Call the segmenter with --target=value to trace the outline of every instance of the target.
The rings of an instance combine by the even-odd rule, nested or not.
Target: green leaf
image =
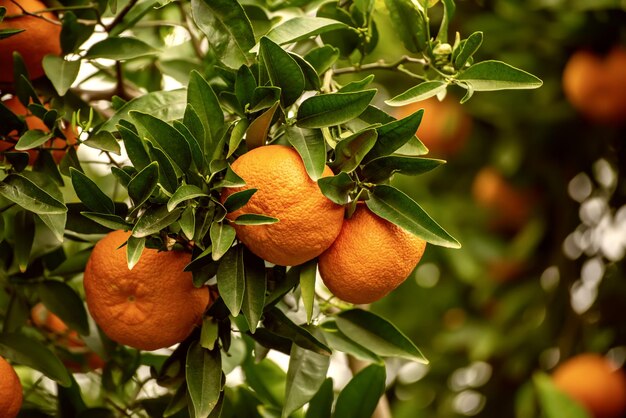
[[[270,405],[280,407],[283,403],[286,376],[284,371],[276,364],[268,359],[264,359],[256,364],[251,358],[244,362],[243,367],[246,379],[246,383],[253,389],[258,398]]]
[[[248,120],[244,118],[237,121],[234,127],[231,132],[231,135],[229,139],[228,148],[227,158],[231,157],[236,151],[243,140],[245,134],[249,126]]]
[[[384,364],[383,360],[377,355],[368,349],[352,340],[338,329],[336,322],[331,321],[323,323],[324,337],[330,347],[334,350],[338,350],[345,353],[368,362],[372,362],[382,364]]]
[[[192,185],[181,185],[171,197],[168,202],[167,205],[168,210],[172,210],[182,202],[200,197],[208,197],[208,195],[202,191],[199,187]]]
[[[60,214],[39,214],[37,215],[44,223],[53,233],[55,237],[59,242],[63,242],[63,238],[65,230],[67,219],[67,213]]]
[[[252,72],[248,66],[242,65],[237,72],[235,83],[235,94],[240,104],[244,106],[251,102],[253,91],[257,88],[257,83]]]
[[[265,145],[274,115],[279,106],[279,102],[275,102],[273,106],[251,122],[246,131],[246,144],[249,150],[258,147]]]
[[[55,89],[60,96],[64,96],[75,80],[78,75],[81,63],[81,60],[72,61],[68,61],[56,55],[46,55],[43,59],[42,64],[47,77],[52,83]]]
[[[339,50],[330,45],[323,45],[323,46],[310,50],[304,57],[305,60],[311,64],[318,74],[322,74],[332,67],[339,57]]]
[[[242,311],[247,322],[251,333],[255,333],[263,312],[265,301],[266,283],[265,264],[263,260],[252,253],[245,247],[243,256],[245,273],[245,288],[242,306]]]
[[[235,173],[229,165],[226,171],[225,177],[223,178],[221,182],[216,185],[216,187],[238,188],[246,185],[245,181]]]
[[[260,39],[260,59],[267,70],[268,75],[272,85],[281,88],[281,101],[284,106],[289,106],[295,102],[303,92],[305,87],[305,80],[303,72],[297,62],[281,47],[266,37]]]
[[[138,238],[130,236],[127,241],[126,249],[127,263],[128,269],[131,270],[136,265],[140,258],[145,246],[146,238]]]
[[[114,136],[108,131],[99,131],[89,135],[88,139],[83,142],[86,146],[96,149],[104,151],[112,152],[120,156],[121,150],[120,146]]]
[[[179,221],[183,233],[189,240],[193,240],[195,229],[195,224],[196,220],[195,215],[195,208],[192,206],[187,206],[184,210]]]
[[[375,77],[373,73],[361,80],[353,81],[345,85],[337,91],[343,93],[344,93],[361,91],[371,83]]]
[[[474,32],[465,40],[462,43],[458,53],[454,56],[454,60],[453,62],[456,69],[462,69],[468,61],[480,47],[482,43],[483,39],[483,32]]]
[[[279,222],[278,218],[268,216],[259,214],[242,214],[236,218],[233,222],[238,225],[265,225],[274,223]]]
[[[41,130],[28,130],[20,137],[14,148],[18,151],[28,150],[39,146],[50,140],[54,135],[50,132],[44,132]]]
[[[159,167],[157,162],[152,162],[133,177],[127,185],[129,196],[133,201],[136,207],[138,207],[147,201],[157,187],[159,176]]]
[[[389,12],[394,28],[399,34],[406,49],[414,53],[424,52],[428,49],[430,37],[427,20],[423,12],[416,7],[410,0],[385,0],[385,4]]]
[[[72,184],[77,195],[82,202],[91,210],[95,212],[113,214],[115,209],[114,202],[103,192],[99,188],[96,183],[81,172],[73,168],[70,168],[71,178]]]
[[[72,329],[76,330],[80,335],[89,335],[89,326],[87,318],[87,314],[81,297],[69,286],[63,282],[52,280],[45,280],[37,285],[37,291],[44,305],[52,312],[56,315]]]
[[[147,237],[149,235],[160,232],[163,229],[170,225],[178,219],[183,209],[181,208],[177,208],[169,212],[166,206],[160,206],[158,207],[151,207],[139,218],[132,231],[132,235],[137,238]]]
[[[1,29],[0,32],[0,40],[5,39],[25,31],[25,29]]]
[[[350,27],[344,23],[336,20],[321,17],[303,16],[299,16],[288,20],[271,29],[265,36],[279,45],[301,41],[321,34],[327,32],[339,29],[349,29]]]
[[[32,368],[39,371],[62,386],[67,387],[71,386],[71,377],[66,368],[56,355],[38,341],[16,333],[4,333],[0,335],[0,355],[15,362]]]
[[[251,24],[242,7],[237,0],[192,0],[192,17],[209,42],[210,48],[223,63],[232,68],[238,68],[243,64],[252,64],[252,58],[249,52],[255,44],[255,39]]]
[[[336,323],[339,330],[351,340],[373,352],[378,355],[386,357],[398,357],[422,363],[428,363],[418,348],[400,331],[391,323],[379,316],[373,313],[359,309],[353,309],[340,313],[336,318]]]
[[[330,166],[343,172],[352,172],[359,166],[361,162],[374,146],[376,142],[378,134],[376,129],[366,129],[341,140],[337,145],[335,149],[335,158]]]
[[[24,210],[20,210],[16,214],[13,222],[11,226],[14,230],[14,235],[15,243],[13,248],[15,261],[16,261],[21,272],[26,272],[30,260],[30,256],[34,242],[35,232],[34,215],[30,212]]]
[[[559,418],[563,417],[574,418],[591,418],[591,415],[576,401],[556,387],[549,376],[543,373],[536,373],[533,377],[533,382],[539,396],[538,396],[541,408],[546,418]]]
[[[228,196],[226,200],[223,203],[223,205],[226,209],[228,213],[233,212],[239,209],[244,206],[258,189],[252,188],[236,192]]]
[[[238,316],[242,306],[245,289],[245,279],[243,249],[243,245],[238,245],[230,248],[222,258],[217,270],[217,283],[219,293],[228,309],[234,317]]]
[[[191,164],[191,152],[188,144],[183,135],[172,126],[165,122],[149,114],[136,111],[131,111],[130,116],[145,128],[158,146],[178,167],[182,171],[187,171]]]
[[[348,174],[344,172],[341,172],[335,176],[331,176],[320,178],[317,182],[320,189],[325,196],[335,203],[340,205],[344,205],[348,203],[350,199],[350,193],[355,189],[356,184]]]
[[[351,29],[340,29],[329,32],[320,34],[321,38],[324,44],[336,47],[342,57],[347,58],[361,45],[361,39],[358,33]],[[350,28],[359,26],[354,21],[348,11],[341,7],[337,1],[322,3],[317,12],[317,16],[323,18],[327,18],[342,22]]]
[[[143,142],[137,134],[131,130],[119,124],[117,128],[122,138],[126,151],[131,162],[137,170],[142,170],[150,164],[150,159]]]
[[[377,91],[372,89],[358,92],[348,93],[333,93],[316,95],[307,99],[303,102],[298,110],[297,119],[297,125],[304,128],[318,128],[327,127],[344,123],[359,116],[365,110]]]
[[[270,331],[292,341],[299,346],[313,352],[327,356],[332,354],[331,350],[314,336],[306,329],[292,322],[279,308],[273,307],[266,310],[264,320],[265,327]]]
[[[448,40],[448,30],[449,24],[453,17],[455,12],[456,7],[453,0],[442,0],[443,8],[444,9],[439,31],[435,40],[445,44]]]
[[[212,248],[212,260],[218,260],[231,248],[236,236],[236,231],[232,226],[219,222],[212,222],[210,229],[210,236]]]
[[[333,381],[331,378],[327,378],[320,387],[317,392],[309,402],[309,406],[306,412],[305,418],[326,418],[331,417],[332,407],[334,398]]]
[[[23,208],[39,215],[54,214],[64,214],[67,210],[65,205],[29,179],[20,174],[9,174],[0,184],[0,195],[9,200],[15,203]]]
[[[300,286],[303,302],[307,316],[307,324],[311,323],[313,313],[315,297],[315,285],[317,269],[317,261],[314,259],[303,264],[300,270]]]
[[[159,51],[137,38],[123,37],[109,37],[91,46],[83,58],[88,59],[95,59],[102,58],[120,61],[125,60],[153,55]]]
[[[133,110],[138,110],[149,114],[163,121],[172,121],[182,118],[187,104],[187,92],[184,88],[178,90],[150,92],[133,99],[125,104],[108,120],[98,129],[98,132],[105,131],[113,132],[117,130],[116,126],[123,119],[129,119],[129,112]]]
[[[408,196],[399,190],[391,186],[385,185],[377,185],[372,190],[370,194],[370,199],[366,201],[368,208],[377,215],[399,226],[417,236],[432,244],[450,248],[460,248],[461,246],[459,242],[451,236],[440,226],[414,201]]]
[[[374,183],[380,183],[390,178],[395,173],[400,173],[406,175],[417,175],[425,173],[434,169],[445,163],[444,160],[405,156],[392,155],[377,158],[371,161],[363,167],[362,174],[367,181]]]
[[[281,417],[286,418],[312,399],[325,381],[330,361],[330,357],[306,350],[293,343],[291,350],[286,382],[285,399]]]
[[[437,95],[447,89],[447,83],[443,81],[427,81],[419,84],[396,96],[391,99],[385,101],[386,104],[390,106],[403,106],[412,103],[421,101]]]
[[[104,214],[89,212],[81,212],[81,215],[103,226],[112,230],[123,230],[127,231],[131,225],[125,222],[123,218],[117,215]]]
[[[321,89],[322,85],[320,78],[314,67],[307,61],[299,55],[293,52],[289,52],[289,54],[296,62],[300,68],[303,74],[305,82],[304,86],[304,90],[317,91]]]
[[[371,417],[379,401],[385,390],[385,381],[386,375],[384,366],[376,364],[371,364],[355,375],[339,394],[336,405],[334,417],[341,418],[360,418]]]
[[[302,159],[309,177],[315,182],[321,177],[326,165],[326,146],[324,138],[320,130],[314,129],[305,129],[294,126],[287,126],[285,129],[285,135],[290,144],[294,147]]]
[[[76,52],[81,45],[90,38],[94,31],[96,25],[86,25],[79,22],[77,16],[71,11],[67,10],[63,12],[62,27],[60,38],[60,42],[63,54],[64,55]]]
[[[222,370],[220,349],[208,350],[201,347],[197,341],[193,341],[189,347],[186,358],[185,377],[188,391],[196,416],[201,417],[207,417],[215,407],[219,399],[222,388]]]
[[[490,60],[477,63],[460,73],[456,80],[470,85],[474,91],[491,91],[509,89],[532,89],[540,87],[543,83],[540,79],[529,73],[514,67],[501,61]]]
[[[281,93],[281,89],[277,87],[271,86],[258,86],[253,92],[252,98],[250,104],[249,113],[255,113],[262,110],[267,109],[275,105],[280,99]]]
[[[203,149],[205,154],[211,152],[213,144],[217,143],[224,124],[224,114],[217,97],[210,85],[206,81],[197,71],[191,71],[187,95],[187,100],[201,120],[205,132],[204,145]],[[224,0],[221,0],[214,3],[220,3]]]
[[[204,166],[204,152],[202,148],[204,144],[200,142],[200,141],[204,141],[202,137],[199,141],[190,130],[183,123],[179,121],[174,121],[173,125],[176,130],[181,133],[189,146],[193,162],[195,165],[195,170],[189,170],[192,171],[196,171],[201,170]]]
[[[178,176],[172,162],[162,150],[153,146],[152,144],[148,142],[149,156],[158,163],[159,175],[159,182],[163,187],[166,190],[171,193],[175,193],[178,186]]]
[[[424,111],[425,110],[421,109],[416,112],[400,120],[390,122],[377,128],[378,136],[377,140],[372,149],[367,155],[364,161],[368,162],[375,158],[388,155],[397,151],[410,141],[415,138],[415,134],[421,123]],[[423,148],[424,154],[428,151],[419,140],[415,139],[417,144]]]

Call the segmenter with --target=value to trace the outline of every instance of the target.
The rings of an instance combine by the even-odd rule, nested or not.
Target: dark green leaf
[[[246,144],[249,150],[263,145],[265,145],[274,115],[279,106],[279,102],[275,102],[273,106],[251,122],[246,131]]]
[[[209,196],[199,188],[193,185],[181,185],[171,197],[168,202],[167,205],[168,210],[172,210],[182,202],[192,199],[200,197],[207,197]]]
[[[68,388],[71,384],[71,377],[63,363],[46,347],[36,340],[27,337],[16,333],[4,333],[0,335],[0,355],[15,362],[32,368],[41,372],[46,376],[64,386]]]
[[[317,263],[316,258],[303,264],[300,270],[300,286],[303,302],[307,315],[307,324],[311,323],[313,313],[315,297],[315,285],[317,269]]]
[[[320,130],[299,128],[295,126],[287,126],[285,129],[285,135],[290,144],[294,147],[301,157],[309,176],[313,181],[317,181],[321,177],[326,165],[326,147],[324,138]]]
[[[210,235],[212,247],[212,260],[219,260],[231,247],[235,239],[236,235],[235,229],[230,225],[219,222],[212,222],[210,229]]]
[[[108,131],[101,131],[91,134],[87,140],[83,142],[85,145],[95,149],[112,152],[120,156],[121,150],[120,145],[112,134]]]
[[[13,202],[25,209],[37,214],[64,214],[67,210],[65,205],[29,179],[20,174],[9,174],[0,184],[0,195]]]
[[[45,280],[37,285],[37,291],[44,305],[72,329],[76,330],[80,335],[89,335],[89,325],[87,319],[87,314],[80,296],[69,286],[63,282],[51,280]]]
[[[378,157],[389,155],[399,150],[412,139],[415,138],[415,133],[420,125],[425,110],[421,109],[416,112],[400,120],[390,122],[377,128],[378,136],[376,143],[364,160],[366,162]],[[416,139],[417,144],[423,148],[424,153],[428,152],[426,148],[420,141]]]
[[[253,92],[252,98],[250,104],[249,112],[254,113],[274,106],[276,102],[280,100],[281,93],[281,89],[277,87],[271,86],[258,86]]]
[[[43,67],[48,78],[52,83],[57,92],[60,96],[64,96],[75,80],[79,72],[81,60],[69,61],[55,55],[46,55],[42,62]]]
[[[15,261],[16,261],[21,272],[26,272],[30,260],[30,256],[34,241],[35,231],[34,217],[32,213],[24,210],[20,210],[15,214],[14,222],[10,224],[13,229],[14,227],[14,234],[15,243],[13,248]]]
[[[310,50],[304,57],[305,60],[311,64],[318,74],[322,74],[328,70],[336,61],[339,57],[339,50],[330,45],[326,45]]]
[[[188,144],[184,136],[173,127],[167,123],[149,114],[136,111],[130,111],[131,117],[145,128],[158,146],[178,167],[182,171],[187,171],[191,164],[191,152]]]
[[[245,277],[245,289],[242,306],[242,311],[247,322],[251,333],[255,333],[262,314],[265,302],[266,283],[265,264],[263,260],[250,252],[247,248],[244,248],[244,253],[243,257],[244,261]]]
[[[286,418],[312,399],[324,382],[330,362],[331,357],[311,352],[293,344],[291,350],[286,382],[285,399],[281,417]]]
[[[339,330],[351,340],[380,356],[398,357],[427,364],[427,361],[417,347],[400,331],[391,323],[379,316],[373,313],[359,309],[353,309],[340,313],[336,318],[336,323]]]
[[[19,33],[24,32],[25,29],[1,29],[0,32],[0,40],[2,40],[10,37]]]
[[[236,317],[240,312],[243,300],[245,289],[245,279],[243,249],[243,245],[238,245],[230,248],[222,258],[217,271],[217,281],[219,293],[232,315]]]
[[[318,180],[318,184],[323,194],[332,201],[337,204],[344,205],[348,203],[350,199],[350,193],[355,189],[356,184],[348,174],[344,172],[341,172],[334,176],[323,177]]]
[[[384,366],[376,364],[371,364],[356,374],[340,393],[337,400],[334,417],[339,418],[362,418],[371,417],[379,401],[385,390],[385,381],[386,375]]]
[[[473,32],[467,39],[462,42],[462,46],[459,51],[454,58],[454,66],[458,69],[462,69],[468,61],[480,47],[482,43],[483,39],[483,32]]]
[[[272,217],[264,215],[258,214],[243,214],[234,219],[233,223],[240,225],[261,225],[272,224],[280,221],[279,219]]]
[[[124,126],[118,125],[118,130],[122,138],[126,151],[131,162],[137,170],[142,170],[150,164],[150,159],[143,143],[143,142],[137,134]]]
[[[212,88],[206,81],[197,71],[193,71],[190,75],[189,85],[187,95],[187,100],[199,117],[204,128],[205,135],[204,139],[205,143],[203,148],[206,153],[212,152],[213,144],[217,143],[224,124],[224,114],[216,95]],[[216,2],[216,6],[220,3],[226,2],[224,0],[220,0]]]
[[[248,66],[243,65],[238,69],[235,84],[235,94],[240,104],[243,106],[250,103],[252,98],[252,92],[256,89],[257,85],[256,81],[252,72]]]
[[[452,19],[454,15],[456,6],[453,0],[441,0],[444,9],[443,16],[441,21],[440,28],[437,35],[436,40],[442,43],[446,43],[448,40],[448,30],[449,24]]]
[[[403,106],[412,103],[421,101],[437,95],[447,89],[447,83],[442,81],[425,81],[396,96],[384,102],[390,106]]]
[[[240,177],[232,170],[230,166],[228,166],[225,176],[220,183],[215,186],[218,187],[222,187],[233,188],[245,186],[245,181]]]
[[[136,265],[140,258],[145,246],[146,238],[138,238],[130,236],[127,241],[126,250],[127,262],[127,266],[130,271]]]
[[[66,10],[63,14],[62,22],[63,22],[60,38],[61,47],[64,55],[75,52],[85,41],[90,38],[94,31],[96,25],[86,25],[79,22],[77,16],[71,11]]]
[[[414,53],[425,52],[428,48],[428,43],[430,39],[428,24],[424,13],[420,10],[409,0],[384,0],[395,29],[399,34],[406,49]]]
[[[336,47],[342,57],[346,58],[350,56],[361,43],[361,39],[358,33],[350,29],[341,29],[321,34],[321,38],[324,44]],[[342,22],[350,28],[359,26],[353,20],[349,12],[343,8],[339,6],[339,2],[335,1],[331,1],[321,5],[317,12],[317,17],[326,18]]]
[[[322,86],[320,78],[314,67],[301,56],[293,52],[289,52],[289,54],[296,62],[300,68],[303,74],[305,82],[304,89],[309,91],[316,90],[314,91],[320,90]]]
[[[303,72],[297,62],[281,47],[266,37],[262,37],[260,43],[260,59],[265,67],[272,85],[281,88],[281,101],[284,106],[289,106],[295,102],[300,96],[304,90],[305,86],[305,80]]]
[[[373,81],[375,76],[371,73],[370,75],[361,80],[355,81],[350,82],[338,90],[338,92],[344,93],[361,91],[366,87]]]
[[[406,175],[419,175],[434,169],[445,163],[444,160],[405,156],[391,155],[374,159],[364,166],[362,172],[363,177],[368,181],[374,183],[378,183],[388,179],[395,173],[400,173]]]
[[[336,145],[335,152],[335,158],[330,166],[343,172],[352,172],[359,166],[361,162],[374,146],[376,142],[378,134],[376,129],[367,129],[356,133],[347,138],[343,139]]]
[[[237,210],[245,205],[249,201],[252,196],[258,189],[252,188],[236,192],[228,196],[226,200],[223,203],[223,205],[229,213]]]
[[[159,182],[167,192],[173,193],[177,190],[178,184],[178,177],[172,162],[164,152],[160,149],[155,147],[150,143],[148,143],[149,153],[152,159],[158,162],[159,174]]]
[[[139,218],[132,231],[132,235],[138,238],[141,238],[159,232],[170,225],[178,219],[183,209],[177,208],[170,212],[166,206],[161,206],[157,207],[151,207]]]
[[[330,347],[334,350],[338,350],[362,360],[369,362],[383,364],[383,360],[373,352],[352,340],[338,329],[337,324],[333,321],[323,323],[324,337]]]
[[[249,123],[247,119],[241,119],[236,122],[231,132],[228,145],[228,149],[227,158],[233,155],[243,140],[245,134],[249,126]]]
[[[399,190],[391,186],[385,185],[376,185],[370,194],[370,199],[366,202],[369,209],[379,216],[403,228],[417,236],[432,244],[450,248],[460,248],[461,246],[458,241],[451,236],[440,226],[414,201],[408,196]]]
[[[318,391],[310,401],[309,406],[306,412],[305,418],[326,418],[331,417],[332,407],[334,398],[333,385],[333,381],[331,378],[327,378],[320,387]]]
[[[219,399],[222,388],[222,371],[220,349],[215,349],[210,351],[203,348],[195,340],[189,347],[186,360],[186,371],[185,376],[187,385],[187,389],[197,417],[205,417],[214,409]]]
[[[72,184],[77,195],[82,202],[91,210],[95,212],[113,214],[115,208],[114,203],[111,198],[110,198],[100,190],[96,183],[81,172],[71,167],[70,169]]]
[[[133,177],[127,185],[129,196],[133,201],[136,208],[147,201],[156,188],[158,183],[159,175],[158,162],[152,162]]]
[[[44,132],[41,130],[28,130],[20,137],[14,148],[18,151],[28,150],[39,146],[50,140],[54,135],[50,132]]]
[[[252,360],[247,360],[243,365],[243,369],[246,377],[246,381],[255,392],[258,397],[269,405],[273,405],[280,408],[284,401],[284,392],[286,375],[284,371],[277,365],[269,359],[265,359],[255,364]]]
[[[196,171],[202,169],[204,165],[204,152],[202,148],[205,145],[199,141],[203,141],[203,139],[197,140],[190,130],[180,121],[174,121],[173,124],[174,128],[183,135],[184,139],[186,140],[191,152],[193,162],[195,166]]]
[[[127,224],[121,216],[115,215],[109,215],[97,213],[87,212],[81,212],[81,215],[103,226],[112,230],[128,230],[131,225]]]
[[[364,91],[349,93],[336,93],[322,94],[315,96],[309,98],[303,102],[298,110],[297,125],[304,128],[321,128],[341,124],[359,116],[365,110],[377,91],[375,90],[364,90]]]
[[[98,42],[90,47],[84,58],[91,59],[104,58],[114,60],[125,60],[152,55],[156,54],[159,51],[137,38],[123,37],[110,37]]]
[[[238,68],[243,64],[251,64],[251,55],[249,51],[256,44],[251,24],[242,7],[236,0],[192,0],[192,13],[194,21],[206,36],[211,49],[222,62],[232,68]]]
[[[268,330],[289,339],[299,346],[316,353],[328,356],[332,353],[329,348],[315,337],[307,330],[291,321],[285,314],[276,307],[273,307],[265,311],[264,324]]]
[[[474,91],[491,91],[509,89],[532,89],[540,87],[543,83],[540,79],[529,73],[514,67],[501,61],[490,60],[474,64],[460,74],[457,78],[457,80],[470,85]]]

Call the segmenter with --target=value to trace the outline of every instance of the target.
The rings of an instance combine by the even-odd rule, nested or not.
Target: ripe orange
[[[585,353],[569,359],[557,367],[552,376],[554,384],[561,390],[566,393],[581,404],[591,413],[594,418],[614,418],[621,417],[626,411],[626,375],[623,370],[616,367],[606,358],[597,354]]]
[[[581,50],[574,53],[568,61],[564,69],[562,81],[564,93],[572,105],[591,120],[602,123],[613,123],[626,121],[626,47],[615,46],[604,58],[589,51]]]
[[[115,231],[108,234],[96,244],[86,266],[84,274],[84,282],[87,306],[95,321],[110,338],[119,343],[143,350],[152,350],[168,347],[185,339],[200,320],[209,302],[209,292],[207,288],[194,288],[192,280],[192,273],[182,271],[192,258],[190,254],[178,251],[159,251],[152,249],[145,249],[139,261],[131,271],[127,268],[126,247],[119,248],[128,238],[130,234],[122,231]]]
[[[52,334],[58,344],[64,348],[73,349],[85,349],[85,345],[78,334],[75,330],[70,330],[68,326],[56,315],[48,310],[42,303],[39,303],[31,309],[31,319],[34,325],[39,328]]]
[[[22,387],[18,377],[13,368],[4,358],[0,357],[0,410],[2,418],[13,418],[17,416],[21,407],[23,399]]]
[[[479,206],[490,212],[491,217],[490,222],[494,228],[510,231],[515,231],[522,227],[530,218],[534,199],[530,192],[516,188],[509,183],[498,170],[492,167],[485,167],[479,171],[474,179],[472,187],[472,192],[474,199]]]
[[[58,21],[53,13],[47,12],[38,14],[46,19],[23,14],[22,10],[10,0],[0,0],[0,5],[7,9],[5,18],[0,24],[0,29],[24,29],[24,31],[16,35],[0,40],[0,83],[10,83],[14,82],[13,71],[13,51],[19,52],[23,59],[32,80],[44,75],[42,64],[44,56],[50,54],[57,55],[61,54],[60,40],[61,26],[60,22],[56,24],[50,21]],[[44,3],[38,0],[18,0],[17,3],[28,12],[37,12],[48,7]],[[23,15],[11,19],[12,15]]]
[[[359,204],[352,217],[344,221],[341,232],[331,247],[319,256],[319,270],[324,283],[334,295],[345,301],[357,304],[366,304],[379,300],[401,284],[409,276],[420,260],[426,247],[426,242],[394,224],[375,215],[363,204]]]
[[[278,218],[279,222],[266,225],[251,225],[247,226],[234,224],[238,238],[256,255],[274,264],[291,266],[303,263],[319,255],[331,245],[339,233],[343,222],[344,208],[332,202],[322,194],[316,182],[312,181],[308,175],[300,156],[293,148],[280,145],[269,145],[256,148],[239,157],[232,165],[232,169],[246,182],[246,186],[238,188],[225,188],[221,197],[223,203],[232,193],[251,188],[258,189],[246,205],[234,212],[228,214],[227,218],[233,220],[243,214],[261,214]],[[325,167],[323,177],[334,175],[329,167]]]
[[[28,115],[28,109],[22,105],[18,98],[16,96],[3,102],[2,102],[7,108],[17,115],[25,116],[26,123],[29,130],[39,129],[45,132],[50,131],[43,121],[32,115]],[[68,145],[74,145],[76,142],[76,132],[68,125],[63,131],[67,141],[60,138],[55,138],[46,142],[43,146],[45,148],[55,148],[52,152],[52,156],[56,163],[58,164],[66,153],[65,149],[56,149],[57,148],[64,148]],[[38,148],[27,150],[29,157],[29,164],[33,165],[38,155]],[[11,150],[15,144],[8,141],[0,141],[0,152]],[[11,135],[16,135],[15,131],[8,134]]]
[[[446,97],[442,102],[435,97],[426,100],[414,103],[395,109],[394,116],[399,119],[407,116],[420,109],[424,109],[422,120],[417,132],[417,136],[429,150],[431,154],[438,156],[450,156],[456,154],[463,148],[469,137],[472,127],[472,120],[465,111],[458,101],[450,97]]]

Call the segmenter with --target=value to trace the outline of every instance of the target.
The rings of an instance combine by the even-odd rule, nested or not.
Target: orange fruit
[[[7,8],[5,19],[0,24],[0,29],[23,29],[24,31],[10,37],[0,40],[0,83],[10,83],[14,82],[13,71],[13,51],[19,52],[23,59],[31,79],[35,79],[44,75],[42,64],[44,56],[50,54],[57,55],[61,54],[60,40],[61,24],[51,23],[58,21],[55,14],[48,12],[38,14],[46,19],[23,14],[22,10],[10,0],[0,0],[0,6]],[[48,7],[43,2],[36,0],[17,0],[18,4],[28,12],[38,12]],[[22,15],[14,18],[9,17],[13,15]]]
[[[401,284],[409,276],[420,260],[426,247],[426,242],[394,224],[375,215],[363,204],[359,204],[352,217],[344,221],[340,234],[332,245],[319,258],[319,271],[324,283],[334,295],[345,301],[357,304],[366,304],[379,300]]]
[[[17,115],[21,116],[25,116],[25,121],[29,130],[39,129],[45,132],[50,131],[46,125],[37,117],[28,114],[28,109],[22,105],[18,98],[15,96],[10,99],[2,102],[7,108]],[[56,149],[57,148],[64,148],[68,145],[74,145],[76,142],[76,133],[69,125],[62,130],[67,140],[60,138],[55,138],[48,141],[42,146],[45,148],[56,148],[51,152],[54,161],[58,164],[66,153],[65,149]],[[0,152],[5,151],[12,150],[15,144],[8,141],[0,141]],[[33,165],[38,155],[38,148],[27,150],[29,157],[29,164]],[[17,132],[13,131],[9,135],[17,135]],[[49,106],[43,105],[47,108]]]
[[[511,185],[498,170],[492,167],[484,167],[477,174],[474,179],[472,187],[472,192],[474,199],[478,205],[489,212],[491,216],[490,222],[494,228],[510,231],[514,231],[520,229],[529,219],[531,215],[533,203],[533,197],[529,191],[518,189]]]
[[[76,330],[70,330],[68,326],[56,315],[48,310],[42,303],[37,303],[31,310],[31,319],[34,325],[39,328],[52,334],[59,345],[65,348],[72,349],[85,349],[85,345]]]
[[[22,387],[18,377],[13,368],[4,358],[0,357],[0,410],[2,418],[13,418],[17,416],[21,407],[23,399]]]
[[[469,137],[472,127],[472,120],[457,100],[448,96],[441,102],[435,97],[422,101],[412,103],[394,110],[393,115],[399,119],[403,118],[419,110],[424,109],[422,120],[416,134],[433,155],[448,156],[456,154],[463,148]]]
[[[562,79],[564,92],[572,106],[590,119],[602,123],[613,123],[626,121],[626,48],[617,45],[604,58],[589,51],[581,50],[574,53],[569,59],[564,69]]]
[[[107,235],[95,245],[84,272],[84,284],[88,309],[95,321],[110,338],[119,343],[143,350],[152,350],[168,347],[185,339],[199,322],[209,302],[209,292],[206,287],[194,288],[192,280],[192,273],[182,271],[191,260],[191,254],[179,251],[159,251],[146,248],[132,271],[127,268],[126,247],[119,248],[129,238],[130,233],[115,230]]]
[[[239,239],[256,255],[274,264],[291,266],[298,265],[316,257],[329,247],[340,232],[344,214],[343,206],[335,204],[323,195],[316,182],[310,179],[300,156],[293,148],[280,145],[269,145],[256,148],[240,156],[230,167],[247,183],[244,187],[234,188],[225,188],[221,196],[222,203],[233,193],[251,188],[259,189],[242,208],[227,215],[228,220],[233,220],[243,214],[261,214],[277,218],[279,222],[266,225],[241,225],[233,224]],[[326,166],[322,176],[333,176],[332,170]]]
[[[560,389],[587,409],[594,418],[614,418],[621,417],[626,411],[626,375],[623,370],[616,367],[606,358],[597,354],[585,353],[569,359],[557,367],[552,376],[554,384]]]

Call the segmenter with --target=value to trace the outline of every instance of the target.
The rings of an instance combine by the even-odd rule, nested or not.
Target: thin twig
[[[372,63],[365,64],[357,66],[338,68],[333,70],[334,75],[338,75],[363,71],[380,70],[395,70],[403,64],[408,63],[412,63],[424,65],[428,65],[430,63],[425,59],[416,58],[408,56],[403,56],[397,61],[392,63],[388,63],[382,60]]]

